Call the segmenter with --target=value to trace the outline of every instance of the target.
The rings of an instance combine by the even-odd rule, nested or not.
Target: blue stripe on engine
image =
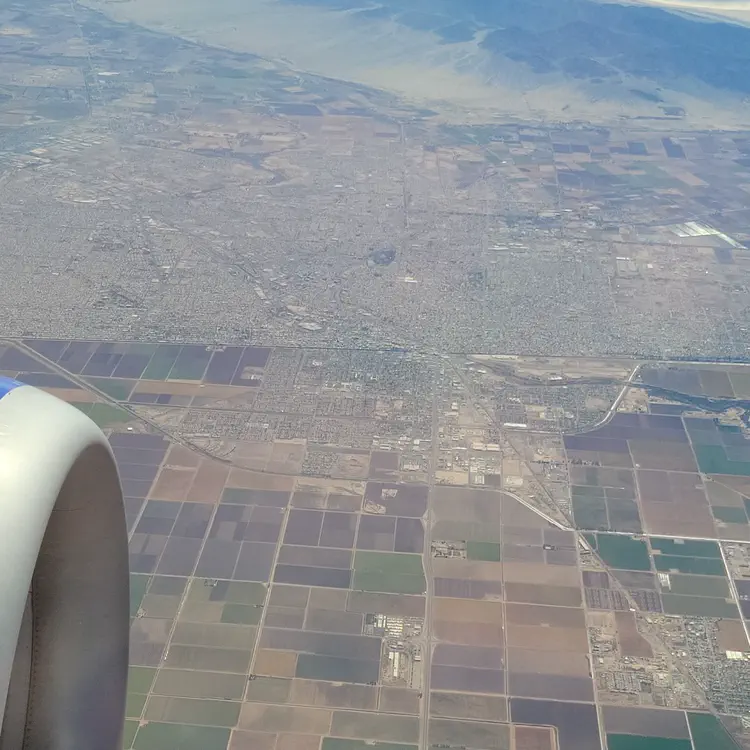
[[[0,400],[9,392],[14,389],[23,385],[24,384],[10,378],[4,377],[0,377]]]

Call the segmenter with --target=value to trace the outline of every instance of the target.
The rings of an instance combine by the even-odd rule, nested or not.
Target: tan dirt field
[[[541,584],[524,584],[509,582],[505,586],[505,597],[507,601],[512,602],[574,607],[580,606],[582,602],[582,596],[580,588],[576,587],[556,586]]]
[[[195,479],[186,499],[190,502],[217,503],[220,499],[226,481],[229,474],[229,468],[214,461],[204,459],[199,466]]]
[[[583,654],[588,653],[588,637],[585,629],[562,628],[507,624],[506,635],[509,647],[543,650],[549,652],[562,652],[569,651]]]
[[[503,603],[499,602],[479,600],[451,599],[436,596],[433,601],[433,616],[435,620],[441,620],[477,624],[482,623],[503,624]]]
[[[546,565],[530,563],[507,562],[503,564],[503,578],[506,583],[538,584],[580,587],[580,575],[577,567],[554,565]]]
[[[291,702],[298,704],[330,708],[366,710],[371,711],[377,710],[378,696],[378,688],[373,686],[346,684],[338,684],[313,680],[295,679],[292,686]]]
[[[266,649],[260,649],[257,654],[253,670],[255,674],[267,676],[286,677],[294,677],[297,660],[297,653],[290,651],[281,651]]]
[[[452,643],[476,646],[503,646],[505,642],[505,633],[501,624],[495,623],[476,623],[436,620],[433,624],[433,631],[437,639]]]
[[[238,728],[258,731],[277,732],[288,732],[296,734],[328,734],[331,724],[331,712],[322,709],[291,706],[266,705],[257,703],[245,703],[241,709]]]
[[[736,620],[720,620],[718,623],[718,639],[719,645],[722,650],[727,650],[746,651],[750,650],[742,624]]]
[[[507,699],[503,696],[477,695],[462,693],[433,691],[431,695],[430,707],[431,715],[440,717],[486,721],[506,721],[508,717],[508,710]]]
[[[181,502],[185,501],[195,476],[194,470],[166,468],[165,466],[160,472],[149,494],[150,499],[157,499],[177,502]]]
[[[569,628],[586,628],[584,609],[578,608],[543,606],[544,605],[521,604],[507,603],[506,608],[506,619],[509,624]]]
[[[646,639],[641,636],[636,627],[636,620],[634,614],[630,612],[615,612],[614,614],[620,648],[623,656],[634,657],[652,657],[653,653],[651,647]]]
[[[202,459],[200,454],[181,445],[174,445],[170,446],[164,465],[164,466],[186,468],[197,468]]]
[[[241,469],[231,468],[226,487],[242,489],[257,489],[291,491],[294,489],[296,478],[292,477],[270,475],[258,472]]]
[[[409,714],[415,715],[419,713],[420,709],[420,701],[418,691],[406,688],[392,687],[384,687],[380,687],[380,693],[378,709],[380,712]]]
[[[238,731],[236,730],[232,732],[230,741],[228,746],[228,750],[275,750],[276,747],[277,735],[260,732],[244,731]]]

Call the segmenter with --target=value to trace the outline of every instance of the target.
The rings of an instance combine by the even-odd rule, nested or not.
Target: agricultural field
[[[458,377],[440,379],[438,369],[405,353],[325,353],[300,350],[28,340],[0,345],[0,372],[45,389],[82,409],[106,431],[121,473],[131,552],[131,663],[124,750],[368,750],[422,750],[439,747],[472,750],[723,750],[748,745],[740,718],[750,714],[750,649],[744,617],[750,614],[750,546],[743,543],[746,527],[745,428],[696,413],[618,412],[594,430],[559,436],[559,466],[548,464],[544,478],[507,442],[498,442],[500,471],[474,461],[463,485],[437,481],[442,441],[451,433]],[[568,503],[556,517],[534,500],[555,483],[565,485]],[[719,447],[730,466],[705,463],[700,445]],[[475,445],[483,429],[478,421],[474,432],[459,426]]]

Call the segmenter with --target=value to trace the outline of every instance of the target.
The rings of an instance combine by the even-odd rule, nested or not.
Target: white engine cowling
[[[0,377],[0,721],[0,750],[121,750],[127,679],[129,623],[129,593],[127,531],[118,472],[107,439],[96,425],[77,409],[42,391]]]

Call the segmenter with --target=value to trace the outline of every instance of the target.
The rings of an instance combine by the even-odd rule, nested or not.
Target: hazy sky
[[[698,13],[706,15],[724,18],[732,21],[750,25],[750,1],[746,0],[625,0],[634,3],[647,4],[657,6]]]

